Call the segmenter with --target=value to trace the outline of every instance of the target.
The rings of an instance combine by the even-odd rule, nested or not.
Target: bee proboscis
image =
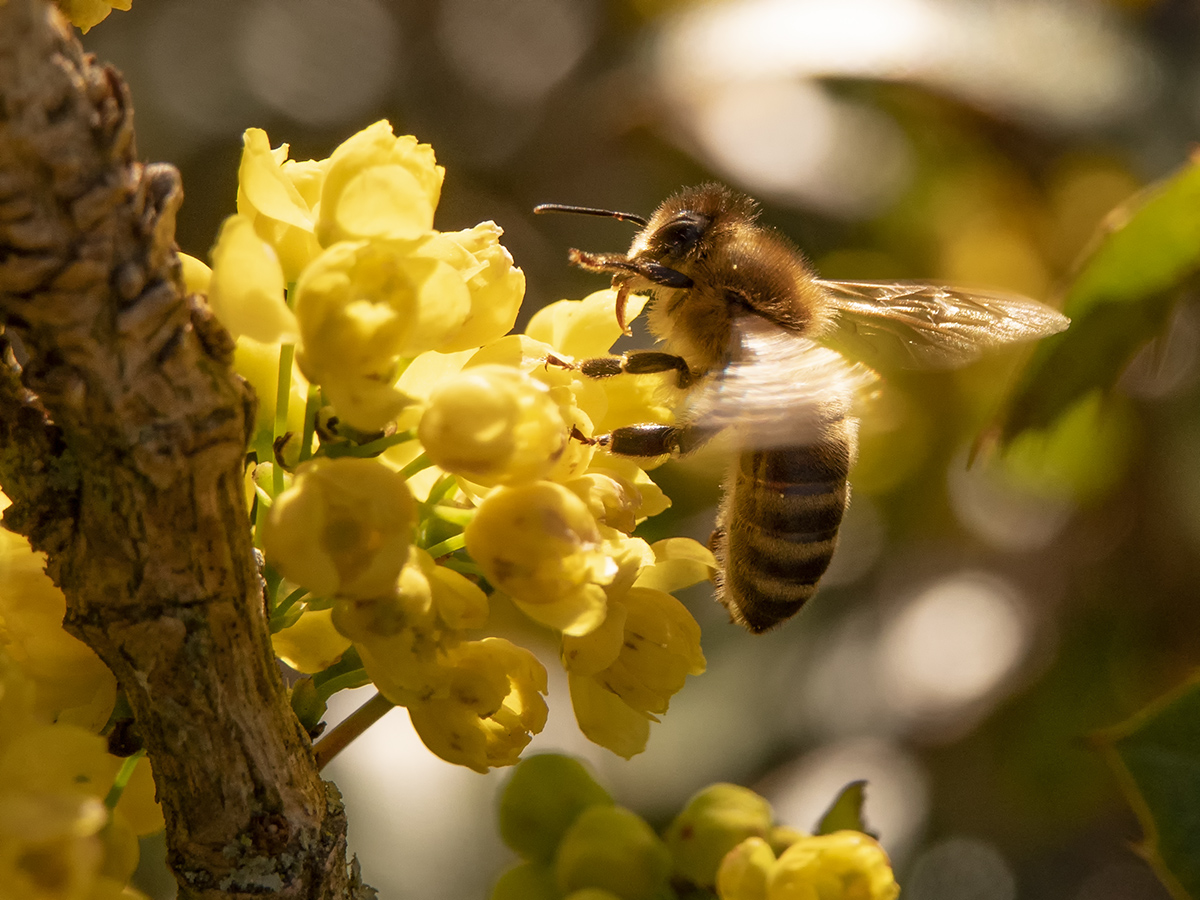
[[[720,431],[732,431],[739,452],[727,478],[711,546],[718,561],[717,597],[736,622],[759,634],[791,618],[812,595],[831,561],[849,496],[848,476],[855,457],[857,421],[852,412],[854,397],[878,377],[871,368],[842,354],[865,358],[885,344],[915,367],[949,368],[969,363],[988,347],[1042,337],[1064,330],[1070,321],[1050,307],[1017,295],[954,288],[928,283],[819,280],[787,237],[758,223],[755,201],[720,185],[708,184],[681,191],[661,204],[649,219],[628,213],[553,204],[538,206],[534,212],[572,212],[631,221],[641,227],[626,254],[570,251],[571,262],[587,270],[612,274],[619,326],[626,331],[625,306],[629,293],[649,294],[648,323],[663,349],[581,361],[577,367],[588,376],[671,371],[691,393],[679,425],[629,425],[593,439],[617,455],[641,456],[686,453]]]

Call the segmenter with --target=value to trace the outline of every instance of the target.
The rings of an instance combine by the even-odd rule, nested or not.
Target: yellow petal
[[[296,671],[307,674],[311,674],[322,671],[337,662],[352,643],[334,628],[332,621],[332,609],[305,611],[293,625],[271,636],[275,655]]]
[[[295,343],[299,333],[295,317],[286,304],[283,272],[276,254],[256,233],[252,221],[245,216],[235,215],[225,220],[213,251],[213,272],[208,301],[221,323],[235,336],[246,335],[264,343]]]

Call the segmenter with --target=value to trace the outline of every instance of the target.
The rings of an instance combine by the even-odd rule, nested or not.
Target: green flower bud
[[[765,838],[771,828],[772,812],[769,804],[765,799],[749,789],[733,784],[719,783],[708,786],[692,797],[668,828],[664,837],[672,855],[675,874],[695,884],[710,887],[715,884],[718,868],[726,854],[749,837]]]
[[[547,863],[551,861],[563,835],[583,810],[595,805],[612,805],[612,799],[578,760],[556,754],[543,754],[530,757],[518,764],[502,793],[499,806],[499,831],[504,842],[525,859]]]
[[[663,900],[671,895],[668,884],[671,864],[669,851],[642,817],[625,808],[613,806],[592,806],[581,812],[560,842],[555,861],[555,877],[558,888],[564,895],[588,887],[608,890],[623,900]]]
[[[559,900],[559,893],[555,887],[553,874],[548,866],[532,863],[523,863],[509,869],[502,873],[494,886],[489,900]]]

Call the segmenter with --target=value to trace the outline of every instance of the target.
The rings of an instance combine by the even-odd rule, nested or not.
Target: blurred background
[[[1200,129],[1200,6],[1190,0],[201,0],[141,0],[86,34],[84,45],[125,72],[134,96],[140,155],[179,166],[187,193],[177,230],[181,249],[205,259],[221,218],[233,212],[242,129],[260,125],[296,159],[326,157],[343,138],[380,117],[432,144],[448,173],[436,225],[450,231],[493,218],[530,283],[522,323],[541,305],[603,286],[604,280],[567,267],[566,249],[623,250],[632,227],[615,221],[530,215],[537,202],[577,203],[647,214],[677,187],[717,178],[762,200],[765,220],[792,236],[826,279],[929,279],[1011,290],[1051,302],[1104,214],[1140,187],[1182,166]],[[1200,315],[1185,303],[1166,334],[1128,369],[1115,396],[1080,407],[1056,428],[966,466],[971,445],[998,408],[1021,356],[1002,353],[957,374],[894,372],[867,417],[840,549],[817,600],[780,630],[756,638],[731,625],[703,585],[683,597],[702,624],[709,671],[680,692],[645,753],[627,764],[579,736],[548,635],[529,637],[551,669],[551,723],[530,750],[562,750],[588,758],[619,801],[662,825],[704,783],[737,780],[769,796],[783,822],[808,829],[845,781],[868,779],[867,819],[892,855],[907,900],[1155,900],[1167,895],[1131,848],[1141,832],[1087,738],[1181,680],[1200,658]],[[419,744],[403,711],[393,711],[329,767],[349,806],[351,846],[381,898],[480,898],[511,857],[494,832],[494,798],[504,772],[483,776],[442,763]],[[648,540],[680,533],[708,539],[723,458],[704,453],[654,473],[675,504],[643,531]],[[158,897],[172,896],[160,846],[146,846],[140,884]],[[366,697],[338,695],[330,719],[342,717]]]

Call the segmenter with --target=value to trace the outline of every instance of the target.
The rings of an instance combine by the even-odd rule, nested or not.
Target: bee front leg
[[[707,428],[690,424],[671,425],[645,424],[619,427],[608,433],[588,438],[576,428],[572,432],[572,437],[584,443],[600,446],[617,456],[650,457],[685,455],[697,449],[713,437],[720,429]]]
[[[584,360],[578,363],[578,369],[585,376],[595,378],[603,378],[621,374],[645,374],[672,371],[677,372],[677,383],[679,388],[687,388],[694,382],[696,377],[682,357],[660,351],[630,351],[619,357],[598,357]]]

